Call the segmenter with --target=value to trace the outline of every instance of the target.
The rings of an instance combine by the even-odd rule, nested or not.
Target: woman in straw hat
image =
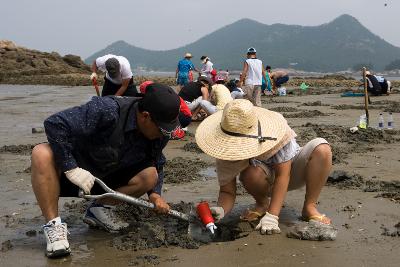
[[[206,118],[199,126],[196,132],[196,142],[203,151],[211,156],[216,158],[217,174],[220,187],[218,202],[218,206],[211,208],[216,218],[221,220],[233,207],[236,195],[236,177],[238,176],[245,189],[255,200],[255,208],[243,215],[242,219],[249,221],[255,221],[262,218],[256,228],[263,234],[281,233],[278,223],[280,211],[287,191],[297,189],[306,186],[306,193],[302,213],[303,218],[307,221],[314,220],[326,224],[330,224],[331,220],[317,210],[317,200],[331,170],[332,160],[332,154],[328,142],[322,138],[317,138],[309,142],[303,147],[299,147],[295,139],[296,135],[281,114],[262,108],[253,106],[250,101],[243,99],[236,99],[227,104],[224,109]]]

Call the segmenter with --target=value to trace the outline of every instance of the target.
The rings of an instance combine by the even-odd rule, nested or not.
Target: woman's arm
[[[220,187],[219,195],[218,200],[218,206],[223,207],[224,211],[225,214],[229,213],[232,209],[234,205],[236,197],[236,179],[233,179],[232,181],[225,185]]]
[[[285,162],[277,164],[273,166],[275,173],[275,180],[273,185],[271,198],[270,205],[268,211],[271,215],[279,216],[280,211],[286,195],[290,178],[291,164],[291,160]]]

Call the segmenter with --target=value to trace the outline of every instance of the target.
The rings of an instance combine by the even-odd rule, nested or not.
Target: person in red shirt
[[[181,127],[182,128],[177,129],[172,135],[173,139],[180,139],[184,137],[185,135],[185,131],[181,129],[186,127],[191,123],[192,119],[192,114],[189,108],[183,99],[180,96],[180,109],[178,117]],[[146,81],[141,84],[140,84],[139,88],[141,93],[144,94],[146,93],[146,87],[154,82],[152,81]]]

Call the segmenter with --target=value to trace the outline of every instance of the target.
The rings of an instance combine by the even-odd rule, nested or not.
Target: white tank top
[[[247,59],[246,62],[248,65],[248,69],[245,82],[246,85],[262,85],[262,61],[258,59],[254,58],[249,58],[251,59]]]

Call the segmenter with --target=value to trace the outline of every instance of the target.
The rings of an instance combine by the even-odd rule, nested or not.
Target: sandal
[[[314,215],[307,217],[302,216],[302,220],[307,222],[314,221],[319,222],[323,224],[330,225],[331,223],[331,219],[326,216],[325,214],[320,214],[322,215]],[[328,218],[329,222],[330,223],[325,223],[324,220],[325,222]]]
[[[262,217],[263,217],[265,213],[261,213],[254,210],[246,210],[248,211],[244,214],[240,216],[240,220],[242,221],[249,222],[253,222],[258,220]]]

